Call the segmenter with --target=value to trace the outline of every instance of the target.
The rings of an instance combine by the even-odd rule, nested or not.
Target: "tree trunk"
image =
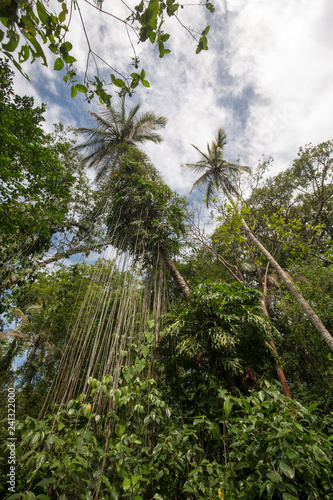
[[[249,238],[255,247],[265,256],[267,260],[276,271],[288,290],[296,300],[301,308],[308,317],[311,322],[333,353],[333,338],[314,311],[298,290],[278,263],[274,258],[254,235],[248,226],[245,220],[241,218],[241,222]]]
[[[275,367],[278,377],[283,389],[283,394],[287,397],[291,399],[291,395],[287,381],[282,367],[276,364]],[[262,298],[261,305],[265,315],[269,318],[269,315],[266,303],[266,298],[263,294]],[[272,347],[278,358],[279,356],[275,343],[272,337],[268,342]]]
[[[190,287],[181,275],[179,271],[177,269],[174,263],[167,252],[164,252],[162,257],[169,269],[178,286],[179,286],[186,299],[188,300],[190,296]]]
[[[296,300],[315,328],[319,333],[330,349],[333,353],[333,338],[314,311],[298,290],[278,263],[274,258],[255,236],[248,226],[245,220],[241,217],[241,222],[249,238],[255,247],[265,256],[267,260],[276,271],[288,290]],[[233,206],[236,207],[235,203],[229,191],[223,182],[222,187],[224,192]]]

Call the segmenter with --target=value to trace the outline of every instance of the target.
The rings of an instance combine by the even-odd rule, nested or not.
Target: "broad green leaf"
[[[311,405],[310,406],[308,409],[309,412],[311,412],[317,407],[319,403],[315,403]]]
[[[210,25],[209,25],[203,30],[202,34],[203,36],[207,35],[210,29]]]
[[[147,360],[143,359],[136,358],[135,361],[135,366],[137,370],[138,373],[142,373],[140,372],[145,368],[146,362],[146,361]]]
[[[65,53],[67,54],[71,49],[72,51],[72,47],[73,47],[71,43],[67,41],[61,44],[60,48],[61,53]]]
[[[22,461],[23,461],[35,451],[33,450],[31,450],[29,451],[23,455],[20,459]]]
[[[39,453],[41,454],[38,454],[36,462],[36,470],[37,470],[42,467],[42,466],[45,462],[46,458],[46,455],[43,453]]]
[[[64,62],[65,62],[70,65],[74,63],[76,60],[76,58],[74,56],[70,55],[64,55]]]
[[[266,486],[267,491],[271,498],[273,495],[275,490],[275,486],[272,482],[268,482]]]
[[[165,42],[170,38],[170,34],[163,34],[161,37],[161,41],[164,42]]]
[[[123,485],[122,485],[125,492],[129,489],[131,488],[131,482],[130,478],[125,478],[123,482]]]
[[[128,383],[132,379],[135,374],[135,367],[131,367],[125,366],[123,369],[123,373],[126,380]]]
[[[160,41],[158,46],[159,48],[159,57],[162,58],[163,58],[165,50],[163,42]]]
[[[29,57],[30,51],[28,45],[23,45],[19,53],[19,62],[25,62]]]
[[[26,491],[22,498],[22,500],[34,500],[36,498],[35,494],[31,491]]]
[[[150,85],[149,81],[146,80],[142,80],[142,85],[146,87],[150,87]]]
[[[268,478],[275,483],[282,482],[282,478],[281,476],[278,472],[274,471],[271,471],[267,473]]]
[[[109,491],[110,497],[111,495],[111,500],[117,500],[119,499],[119,495],[115,486],[111,485],[108,478],[106,476],[102,476],[103,483],[106,485]]]
[[[258,394],[259,399],[262,403],[265,399],[265,393],[263,391],[259,391]]]
[[[115,427],[115,432],[118,438],[119,436],[119,438],[124,434],[126,427],[127,426],[122,425],[118,423],[117,423]]]
[[[193,422],[193,425],[197,425],[202,423],[206,420],[205,419],[204,417],[196,417]]]
[[[44,52],[42,48],[34,36],[29,34],[30,33],[26,33],[25,35],[35,50],[35,56],[40,57],[43,59],[43,65],[47,66],[47,63],[46,58]]]
[[[66,17],[66,13],[63,9],[63,11],[61,11],[58,17],[58,18],[60,22],[64,22]]]
[[[215,8],[213,4],[211,2],[207,2],[206,4],[206,8],[212,13],[214,13],[215,12]]]
[[[152,319],[148,319],[147,322],[149,328],[152,329],[154,327],[155,323],[156,322]]]
[[[249,414],[250,412],[251,414],[251,406],[249,402],[247,401],[245,397],[242,397],[241,401],[243,406]]]
[[[295,471],[288,465],[281,461],[279,463],[279,467],[283,474],[290,478],[291,479],[293,479],[295,475]]]
[[[43,24],[45,24],[47,23],[49,18],[49,14],[47,13],[45,8],[43,4],[39,1],[41,0],[37,0],[36,6],[37,8],[37,13],[39,17]]]
[[[77,94],[77,90],[76,90],[75,86],[71,86],[71,97],[74,98],[75,98]]]
[[[34,449],[38,446],[40,439],[40,432],[36,432],[33,436],[30,442],[30,446]]]
[[[225,416],[228,418],[231,412],[231,411],[233,404],[230,398],[228,397],[224,402],[224,408]]]
[[[283,428],[278,432],[277,437],[281,437],[291,432],[292,429],[290,428]]]
[[[149,34],[149,39],[152,44],[154,44],[156,39],[156,33],[157,32],[153,31]]]
[[[151,342],[153,334],[154,333],[150,330],[151,331],[145,331],[144,333],[147,340],[147,342]]]
[[[323,460],[329,463],[330,463],[330,460],[324,452],[324,451],[316,446],[313,446],[313,451],[315,456],[319,461],[323,461]]]
[[[9,40],[8,42],[2,45],[2,49],[9,52],[13,52],[17,48],[19,41],[19,35],[16,33],[12,31],[10,33]]]
[[[76,84],[75,87],[79,92],[86,93],[88,91],[87,87],[81,84]]]
[[[35,485],[38,487],[45,486],[49,484],[55,483],[56,482],[56,478],[52,477],[48,478],[46,478],[42,480]]]
[[[140,347],[140,351],[142,354],[145,359],[148,355],[151,349],[151,346],[149,345],[141,345]]]

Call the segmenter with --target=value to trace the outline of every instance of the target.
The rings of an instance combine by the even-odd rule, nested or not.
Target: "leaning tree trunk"
[[[177,284],[181,290],[186,299],[188,300],[190,296],[190,288],[189,286],[180,273],[176,267],[170,256],[168,252],[163,252],[162,257],[170,271]]]
[[[333,337],[325,327],[315,312],[301,294],[278,263],[270,253],[260,242],[255,236],[243,218],[241,218],[241,222],[246,233],[253,244],[266,258],[269,263],[276,271],[288,290],[296,300],[301,308],[308,317],[312,324],[319,333],[330,349],[333,353]],[[230,193],[225,184],[222,184],[222,187],[231,204],[236,207],[235,203]]]

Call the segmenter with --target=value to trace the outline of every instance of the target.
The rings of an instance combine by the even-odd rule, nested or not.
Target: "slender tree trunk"
[[[275,259],[255,236],[243,218],[241,218],[241,222],[246,233],[253,244],[266,258],[269,263],[276,271],[288,290],[296,300],[301,308],[308,317],[311,322],[333,353],[333,338],[320,319],[311,307],[301,294]],[[225,193],[232,205],[235,207],[235,204],[230,193],[224,183],[222,186]]]
[[[283,389],[283,393],[286,397],[291,398],[291,395],[287,381],[282,367],[276,364],[275,367],[278,377]],[[265,315],[269,317],[269,315],[266,303],[266,298],[264,295],[262,296],[261,305]],[[268,342],[272,347],[278,358],[279,354],[277,350],[276,345],[272,337]]]
[[[308,317],[311,322],[333,353],[333,338],[329,332],[325,327],[315,312],[301,294],[275,259],[257,239],[252,232],[244,219],[241,219],[242,224],[249,238],[252,242],[261,252],[276,271],[288,290],[296,300],[301,308]]]
[[[163,258],[169,269],[173,277],[180,288],[186,299],[188,300],[190,296],[190,287],[181,275],[180,273],[177,269],[174,263],[167,252],[163,252]]]

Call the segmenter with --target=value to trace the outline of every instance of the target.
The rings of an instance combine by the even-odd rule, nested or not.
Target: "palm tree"
[[[204,173],[193,185],[192,190],[200,184],[203,185],[207,184],[206,198],[208,207],[214,192],[221,188],[235,210],[239,210],[233,198],[231,193],[236,191],[233,182],[235,179],[235,174],[243,171],[249,171],[249,167],[242,167],[225,161],[223,155],[223,148],[226,143],[226,133],[220,128],[216,141],[212,143],[210,147],[208,144],[208,154],[205,154],[196,148],[201,154],[200,160],[193,164],[184,164],[193,171],[201,171],[207,169]],[[275,259],[270,253],[261,243],[250,229],[245,220],[241,216],[240,221],[248,237],[252,243],[265,257],[269,263],[276,271],[281,280],[283,281],[288,291],[293,295],[300,307],[307,316],[313,325],[319,333],[330,349],[333,353],[333,338],[314,311]],[[227,176],[230,172],[230,177]]]
[[[195,163],[187,163],[183,165],[187,167],[194,172],[203,174],[194,182],[191,192],[199,185],[206,185],[206,203],[208,207],[213,198],[217,195],[219,188],[231,199],[231,193],[238,194],[233,181],[237,178],[240,173],[248,173],[251,171],[250,167],[240,165],[228,162],[224,157],[224,147],[227,143],[227,137],[224,130],[220,127],[216,139],[211,144],[207,144],[208,153],[206,154],[199,150],[196,146],[192,145],[201,155],[200,160]]]
[[[158,182],[159,176],[155,168],[147,162],[147,157],[136,146],[148,140],[158,144],[163,138],[155,131],[166,126],[167,120],[165,116],[157,116],[150,111],[137,116],[141,104],[134,106],[126,115],[125,98],[121,97],[118,103],[118,107],[105,106],[100,115],[87,111],[94,119],[97,127],[93,129],[85,128],[75,128],[74,130],[86,136],[86,142],[74,147],[78,151],[87,151],[87,155],[82,159],[86,164],[97,169],[96,181],[103,180],[110,181],[110,175],[117,170],[118,176],[122,177],[126,170],[130,172],[133,167],[137,173],[142,165],[141,174]],[[189,298],[190,288],[177,269],[168,252],[164,250],[163,259],[186,298]],[[137,163],[135,167],[128,164],[127,167],[121,164],[122,159],[126,161],[130,156],[136,156]],[[117,179],[114,175],[113,182]],[[128,189],[130,183],[126,183]]]
[[[125,97],[120,98],[117,106],[104,106],[99,115],[91,111],[87,111],[93,118],[96,124],[95,128],[72,128],[77,132],[81,133],[86,137],[86,142],[80,144],[73,149],[87,153],[82,160],[90,167],[96,168],[97,172],[96,181],[103,179],[107,179],[109,174],[119,166],[122,155],[127,152],[128,146],[131,146],[138,150],[137,145],[147,141],[158,143],[162,141],[162,136],[155,131],[166,126],[167,120],[165,116],[156,116],[153,112],[148,112],[138,115],[140,107],[140,103],[136,104],[127,115],[125,105]]]

